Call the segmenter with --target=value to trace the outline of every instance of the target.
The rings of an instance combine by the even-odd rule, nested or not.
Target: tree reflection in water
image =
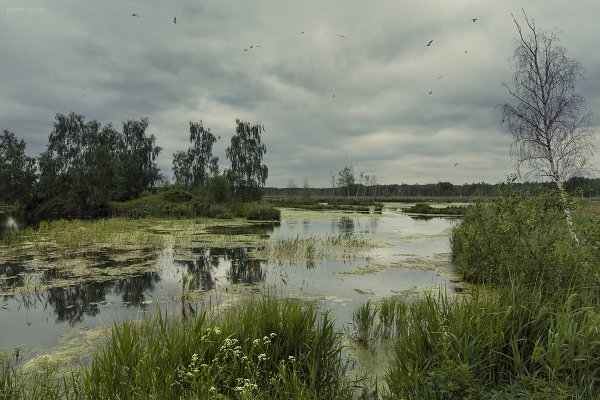
[[[264,281],[266,277],[263,262],[256,260],[246,258],[247,253],[257,249],[249,246],[245,248],[206,248],[194,250],[199,257],[192,261],[174,261],[178,264],[187,268],[187,274],[196,277],[196,285],[193,289],[211,290],[215,288],[218,278],[217,271],[221,265],[227,265],[228,269],[222,272],[222,276],[226,277],[230,284],[235,284],[239,283],[250,284],[259,283]]]
[[[143,292],[154,289],[155,284],[160,281],[160,274],[156,272],[149,272],[140,275],[120,279],[113,281],[86,283],[87,282],[78,283],[68,287],[59,287],[51,288],[46,291],[45,297],[47,304],[53,308],[57,323],[58,322],[68,321],[71,326],[83,321],[85,316],[96,316],[99,312],[98,302],[106,301],[107,294],[122,295],[122,302],[128,306],[139,306],[143,300]]]

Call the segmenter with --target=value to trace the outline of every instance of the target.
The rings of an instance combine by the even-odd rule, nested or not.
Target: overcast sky
[[[243,1],[213,0],[137,1],[107,0],[0,0],[0,129],[8,129],[26,141],[32,156],[44,150],[56,113],[75,112],[104,123],[149,116],[150,131],[163,149],[158,165],[169,177],[173,152],[188,148],[189,120],[201,121],[221,138],[214,147],[222,168],[229,166],[224,153],[235,130],[236,117],[263,124],[269,171],[268,186],[286,186],[291,178],[300,186],[306,176],[311,186],[328,186],[329,174],[351,163],[356,171],[376,175],[379,183],[476,182],[498,182],[514,170],[509,155],[510,137],[501,126],[497,105],[510,100],[500,82],[510,82],[512,70],[508,61],[513,51],[516,30],[510,13],[521,19],[521,6],[541,29],[560,28],[563,46],[587,69],[587,80],[578,87],[592,113],[597,138],[600,134],[600,54],[598,50],[600,4],[599,0],[368,0],[265,0]]]

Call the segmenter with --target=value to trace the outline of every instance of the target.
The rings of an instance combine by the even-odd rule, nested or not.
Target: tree
[[[266,147],[261,140],[261,134],[265,131],[262,125],[237,119],[236,135],[232,137],[230,146],[226,150],[226,157],[231,161],[231,167],[227,174],[232,183],[234,189],[234,193],[242,200],[254,200],[259,199],[262,195],[260,188],[263,187],[268,176],[268,169],[266,165],[261,163],[266,152]]]
[[[117,200],[126,200],[137,198],[144,191],[154,188],[160,178],[159,169],[155,162],[162,149],[162,148],[156,145],[156,139],[154,135],[147,135],[146,131],[149,125],[149,118],[142,118],[139,120],[128,120],[122,123],[123,129],[120,156],[119,180],[117,190]]]
[[[302,191],[302,196],[304,199],[308,199],[310,196],[310,186],[309,181],[307,177],[305,177],[303,182]]]
[[[339,172],[338,181],[338,187],[347,187],[347,197],[351,196],[350,195],[350,187],[355,183],[355,179],[354,175],[353,166],[346,166]]]
[[[25,154],[26,143],[22,140],[17,140],[14,133],[4,130],[0,137],[0,202],[12,203],[25,201],[31,194],[32,187],[36,178],[36,174],[35,159]]]
[[[72,112],[68,115],[56,114],[53,130],[50,134],[46,151],[41,154],[38,161],[40,173],[39,183],[35,201],[31,206],[37,209],[37,217],[49,217],[95,215],[103,210],[110,199],[115,182],[115,168],[114,157],[118,154],[119,144],[114,142],[120,137],[110,124],[103,129],[97,120],[86,122],[83,116]]]
[[[212,155],[213,146],[217,139],[210,129],[203,128],[202,121],[194,122],[190,121],[189,138],[191,145],[187,152],[179,151],[174,154],[173,165],[173,171],[176,183],[190,189],[202,186],[207,187],[211,179],[218,175],[218,158]]]
[[[335,197],[336,179],[336,171],[330,171],[331,183],[332,193],[332,197]]]
[[[293,196],[297,189],[297,186],[294,179],[289,179],[288,182],[287,186],[289,191],[288,194],[289,196]]]
[[[550,178],[562,194],[564,214],[573,238],[579,244],[573,225],[563,186],[567,179],[584,171],[593,153],[593,133],[590,128],[591,113],[586,109],[584,97],[575,91],[577,80],[584,78],[584,69],[579,62],[568,57],[566,49],[560,45],[557,31],[540,31],[531,19],[524,13],[526,25],[525,32],[513,16],[518,33],[514,54],[512,61],[515,70],[512,81],[512,88],[504,84],[513,99],[513,104],[507,103],[502,106],[501,112],[502,120],[506,125],[514,140],[511,148],[511,155],[515,160],[518,168],[525,166],[538,176]]]

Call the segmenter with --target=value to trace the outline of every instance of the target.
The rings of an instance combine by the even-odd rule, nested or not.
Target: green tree
[[[338,177],[338,187],[346,187],[347,191],[347,197],[351,196],[350,195],[350,189],[353,184],[354,186],[355,180],[353,166],[349,165],[351,166],[346,166],[339,172]]]
[[[232,137],[230,146],[226,150],[226,157],[231,161],[231,166],[227,174],[233,186],[235,195],[242,200],[254,200],[258,199],[262,196],[261,189],[264,185],[268,176],[268,169],[266,165],[262,163],[263,158],[266,152],[266,147],[261,140],[261,134],[265,131],[262,125],[236,119],[236,134]]]
[[[211,178],[218,175],[218,158],[212,155],[213,146],[217,139],[210,129],[203,128],[202,121],[194,122],[190,121],[190,134],[189,138],[191,145],[187,152],[179,151],[174,154],[173,165],[173,171],[176,183],[190,189],[202,186],[205,187],[209,185]]]
[[[43,204],[39,208],[42,217],[95,215],[102,210],[110,199],[116,176],[115,157],[119,153],[118,134],[109,124],[101,130],[100,123],[94,120],[86,123],[83,116],[71,112],[68,116],[57,114],[46,151],[39,156],[40,176],[36,200]]]
[[[156,145],[156,139],[154,135],[147,135],[146,131],[149,125],[149,118],[142,118],[139,120],[128,120],[123,123],[122,139],[120,144],[118,178],[116,193],[116,200],[127,200],[139,197],[143,191],[153,189],[161,178],[158,167],[155,161],[162,150],[162,148]]]
[[[35,159],[25,154],[26,143],[22,140],[18,141],[14,134],[5,129],[0,136],[0,202],[10,203],[21,202],[25,201],[31,194],[32,187],[36,178],[36,174]]]

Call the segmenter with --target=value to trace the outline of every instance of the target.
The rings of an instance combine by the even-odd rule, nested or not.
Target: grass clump
[[[27,385],[21,372],[9,365],[9,380],[5,378],[0,389],[4,399],[63,398],[66,392],[72,398],[93,400],[108,399],[132,400],[145,399],[309,399],[346,399],[352,397],[351,388],[343,378],[344,370],[341,360],[341,337],[335,331],[333,322],[326,313],[320,313],[316,305],[305,304],[292,300],[279,300],[268,295],[260,299],[247,302],[223,315],[215,316],[202,312],[184,321],[160,314],[141,323],[125,322],[114,327],[110,344],[94,356],[91,365],[65,379],[48,373],[52,378],[44,390],[37,381],[37,389]],[[6,370],[7,365],[3,358],[0,364],[0,375]],[[35,389],[38,397],[30,396]]]
[[[597,398],[600,394],[600,331],[596,328],[600,322],[600,314],[595,307],[581,306],[586,302],[576,294],[566,294],[563,305],[547,303],[541,291],[516,290],[503,290],[497,293],[477,293],[472,297],[457,297],[451,300],[445,293],[436,298],[430,295],[410,303],[397,317],[402,323],[397,325],[399,330],[396,336],[395,357],[386,378],[391,398],[432,399],[529,398]],[[547,392],[550,397],[540,397]],[[520,397],[515,393],[525,393]]]
[[[312,262],[325,259],[334,259],[339,258],[344,259],[357,257],[362,255],[367,251],[376,245],[367,237],[356,235],[346,235],[331,235],[323,237],[314,236],[290,238],[279,238],[267,244],[262,251],[253,254],[252,256],[258,258],[281,263],[286,262],[298,262],[307,261]]]
[[[317,307],[290,300],[279,301],[271,296],[248,302],[224,316],[211,319],[205,312],[183,323],[160,316],[139,326],[132,323],[126,323],[115,328],[111,345],[96,356],[86,375],[86,390],[92,399],[108,398],[135,399],[157,398],[164,399],[195,398],[247,398],[260,399],[283,398],[336,398],[344,389],[340,359],[340,337],[334,332],[333,323],[325,314],[321,319]]]

